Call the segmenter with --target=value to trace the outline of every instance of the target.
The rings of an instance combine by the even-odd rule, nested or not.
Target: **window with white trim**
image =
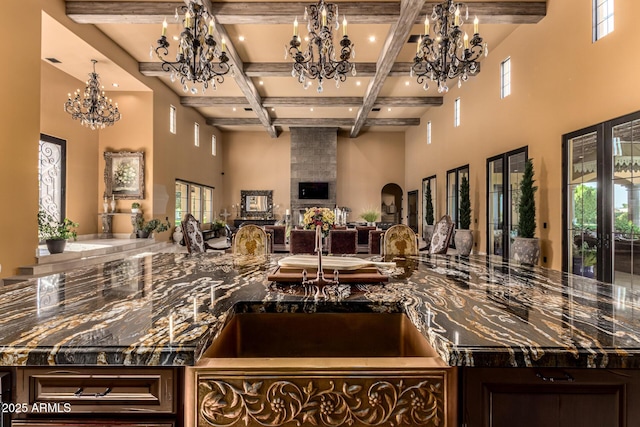
[[[432,127],[432,123],[433,122],[429,121],[427,123],[427,144],[431,144],[432,140],[432,133],[431,135]]]
[[[175,185],[175,224],[179,225],[187,213],[191,213],[196,219],[202,223],[208,223],[213,221],[213,187],[198,184],[186,181],[176,180]]]
[[[211,144],[211,151],[213,156],[216,156],[217,152],[217,140],[216,135],[212,135]]]
[[[454,127],[459,127],[461,122],[460,115],[460,98],[457,98],[454,102]]]
[[[614,31],[614,0],[593,0],[593,40],[594,42]]]
[[[170,112],[169,123],[170,131],[172,134],[176,134],[176,107],[172,105],[170,105]]]
[[[510,57],[506,59],[501,63],[501,98],[503,99],[511,94],[511,76]]]
[[[201,146],[200,145],[200,140],[199,125],[196,121],[196,123],[194,123],[194,145],[197,147]]]

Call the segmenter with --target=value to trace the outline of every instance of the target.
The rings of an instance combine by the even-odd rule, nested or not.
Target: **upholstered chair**
[[[264,230],[271,233],[272,245],[272,252],[281,252],[286,250],[285,238],[286,236],[286,226],[282,225],[265,225]]]
[[[369,238],[369,232],[376,229],[376,227],[370,226],[355,226],[358,234],[358,252],[368,252]]]
[[[357,230],[337,230],[333,229],[329,231],[329,235],[328,254],[357,254]]]
[[[202,253],[209,249],[214,249],[207,244],[203,237],[199,223],[192,214],[188,213],[185,216],[182,222],[182,226],[183,236],[188,253]]]
[[[385,231],[381,230],[370,230],[369,235],[368,252],[369,254],[380,255],[381,253],[381,240],[383,235]]]
[[[293,229],[290,233],[289,242],[290,254],[314,254],[316,245],[315,239],[316,237],[316,230]]]
[[[247,224],[240,228],[233,237],[232,248],[233,253],[239,255],[248,255],[255,256],[268,254],[270,249],[270,241],[266,232],[261,228],[252,224]]]
[[[435,224],[429,250],[430,254],[446,254],[454,227],[453,223],[448,215],[445,215]]]
[[[385,231],[382,241],[382,254],[385,256],[397,256],[418,255],[418,240],[415,232],[409,227],[403,224],[396,224]]]

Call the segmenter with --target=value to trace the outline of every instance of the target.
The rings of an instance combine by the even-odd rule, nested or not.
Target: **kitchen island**
[[[640,298],[636,291],[536,267],[523,267],[483,257],[422,256],[398,262],[397,267],[383,272],[391,277],[387,284],[337,286],[320,295],[301,285],[272,284],[266,278],[281,256],[276,255],[263,260],[239,260],[230,255],[158,254],[113,262],[4,288],[0,300],[0,365],[14,375],[17,402],[54,401],[58,385],[50,372],[71,373],[76,377],[62,380],[74,411],[57,415],[82,420],[98,407],[113,406],[104,412],[105,419],[126,406],[119,399],[148,384],[137,405],[124,412],[131,425],[152,418],[159,425],[188,425],[193,422],[191,389],[195,380],[188,367],[197,366],[230,319],[237,313],[404,313],[431,346],[457,383],[457,415],[446,419],[464,426],[501,425],[499,419],[511,420],[521,411],[543,412],[549,419],[560,420],[559,407],[575,406],[596,422],[590,412],[604,413],[605,425],[639,425],[640,417],[632,402],[638,399],[640,356]],[[84,388],[70,384],[99,374],[128,377],[120,395],[107,379]],[[16,425],[35,426],[50,418],[30,412],[14,415]]]

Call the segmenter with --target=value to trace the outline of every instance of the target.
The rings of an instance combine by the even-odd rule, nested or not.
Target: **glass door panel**
[[[501,256],[505,255],[503,240],[504,212],[503,170],[503,157],[488,162],[488,188],[487,192],[488,196],[488,253]]]
[[[188,205],[188,191],[186,183],[176,182],[175,187],[176,206],[175,209],[175,216],[174,220],[176,225],[180,224],[185,214],[189,212]]]
[[[521,179],[524,172],[524,166],[527,159],[527,147],[516,150],[493,157],[487,160],[487,216],[488,220],[487,227],[488,233],[487,246],[487,253],[500,256],[506,259],[510,258],[510,247],[518,232],[518,209]]]
[[[597,147],[598,132],[594,131],[568,139],[567,145],[570,162],[570,167],[567,194],[569,195],[567,204],[569,222],[567,232],[567,238],[570,243],[568,257],[571,261],[568,265],[568,272],[584,276],[593,277],[597,274],[596,268],[598,240],[598,177],[597,162],[598,158]]]
[[[613,206],[613,232],[607,240],[611,241],[613,260],[612,282],[618,285],[632,286],[640,283],[640,120],[631,120],[612,126],[611,131]]]
[[[65,190],[66,162],[66,141],[46,135],[41,135],[39,143],[39,208],[50,214],[55,220],[60,221],[65,217],[65,199],[64,194]]]

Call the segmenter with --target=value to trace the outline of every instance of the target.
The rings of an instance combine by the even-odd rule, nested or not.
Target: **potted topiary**
[[[55,254],[64,252],[67,239],[71,238],[76,239],[77,234],[74,228],[78,227],[78,223],[76,223],[67,218],[60,222],[53,218],[53,216],[44,210],[40,210],[37,215],[38,221],[38,231],[39,239],[45,241],[48,250],[50,254]]]
[[[137,222],[137,228],[136,233],[138,238],[146,238],[151,237],[154,232],[159,233],[168,230],[171,226],[167,217],[165,223],[157,219],[152,219],[147,222],[140,216]]]
[[[431,181],[427,181],[427,186],[425,192],[425,220],[426,224],[424,232],[424,238],[428,247],[430,244],[431,238],[433,234],[434,224],[434,211],[432,197],[431,185]]]
[[[529,265],[534,265],[538,264],[540,252],[540,246],[538,238],[534,238],[536,226],[535,200],[534,196],[538,186],[534,186],[534,172],[532,160],[528,159],[525,164],[525,168],[520,187],[518,234],[513,243],[512,248],[512,258],[522,264]]]
[[[366,221],[368,226],[375,226],[375,222],[377,221],[380,216],[380,212],[372,208],[369,208],[361,213],[360,217]]]
[[[131,213],[141,213],[140,207],[141,209],[141,204],[137,202],[133,202],[131,206]]]
[[[461,179],[460,190],[460,200],[459,221],[458,228],[455,232],[454,239],[456,249],[459,255],[468,256],[471,252],[473,245],[473,235],[470,229],[471,219],[471,206],[469,184],[467,176],[463,176]]]

